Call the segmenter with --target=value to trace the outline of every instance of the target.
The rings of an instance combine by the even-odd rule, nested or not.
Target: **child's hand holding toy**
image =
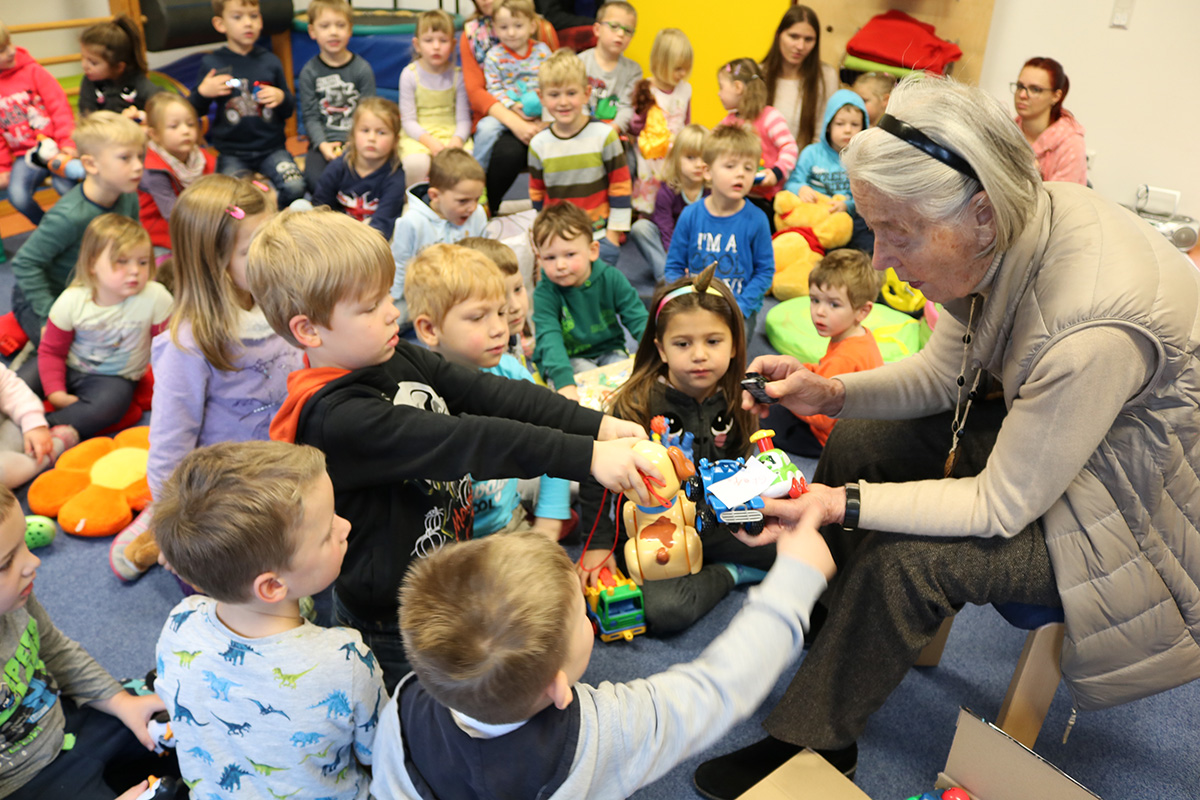
[[[590,471],[597,481],[611,491],[620,493],[631,492],[636,496],[640,505],[651,505],[651,497],[645,482],[650,481],[663,486],[663,476],[656,466],[644,456],[634,452],[634,446],[645,438],[641,438],[629,437],[604,441],[598,441],[594,444]]]
[[[617,418],[610,415],[604,415],[596,439],[602,441],[625,438],[634,438],[644,440],[649,438],[644,428],[638,423]]]
[[[258,86],[255,95],[256,100],[266,108],[274,108],[280,105],[283,101],[285,96],[283,91],[280,88],[264,84]]]

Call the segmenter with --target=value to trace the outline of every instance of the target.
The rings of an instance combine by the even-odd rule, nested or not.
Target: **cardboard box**
[[[1100,800],[1099,796],[1091,792],[1052,764],[973,712],[963,708],[959,712],[957,728],[944,771],[937,775],[936,790],[960,786],[974,800],[1030,800],[1034,798],[1053,798],[1057,800]],[[739,800],[871,800],[867,795],[816,753],[806,749],[743,794]],[[918,796],[927,789],[914,789],[913,794]]]
[[[824,759],[811,750],[806,749],[762,780],[741,796],[739,800],[796,800],[803,798],[826,800],[870,800],[870,798]]]
[[[945,769],[938,777],[935,788],[942,789],[957,786],[967,791],[972,800],[1028,800],[1032,798],[1054,798],[1058,800],[1100,800],[1099,796],[1090,791],[1049,762],[1008,735],[1003,731],[967,709],[960,708],[956,731]]]

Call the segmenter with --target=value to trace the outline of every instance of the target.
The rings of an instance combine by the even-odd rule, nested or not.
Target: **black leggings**
[[[504,197],[521,173],[528,171],[528,146],[520,141],[507,127],[501,134],[494,147],[486,178],[486,188],[490,215],[495,216]]]

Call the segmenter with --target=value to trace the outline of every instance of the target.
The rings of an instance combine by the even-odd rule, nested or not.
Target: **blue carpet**
[[[881,710],[872,719],[860,743],[859,787],[876,800],[900,800],[930,789],[949,749],[960,704],[994,719],[1024,640],[1024,632],[1012,628],[991,608],[968,607],[959,614],[939,667],[913,670]],[[1200,708],[1200,681],[1158,696],[1105,711],[1081,715],[1066,746],[1058,742],[1070,712],[1069,696],[1060,686],[1036,751],[1105,798],[1200,798],[1200,726],[1194,709]],[[111,573],[106,560],[110,539],[88,540],[60,534],[54,545],[36,552],[42,559],[35,592],[64,633],[79,641],[116,677],[140,676],[153,666],[155,641],[170,608],[182,597],[173,577],[156,568],[136,584],[122,584]],[[694,658],[729,621],[744,600],[744,589],[738,588],[690,631],[664,639],[640,637],[629,643],[597,644],[585,681],[627,680],[661,671],[672,664]],[[633,795],[640,800],[692,798],[691,771],[704,758],[739,748],[762,737],[760,722],[785,690],[791,670],[775,686],[764,707],[749,720],[734,728],[711,752],[680,765],[659,782]],[[631,245],[624,246],[620,266],[646,298],[650,293],[650,270]],[[10,263],[0,265],[0,314],[8,310],[12,280]],[[750,346],[751,355],[771,351],[761,331],[765,314],[759,314],[759,328]],[[14,237],[3,244],[11,257],[21,239]],[[811,461],[801,466],[811,476]]]

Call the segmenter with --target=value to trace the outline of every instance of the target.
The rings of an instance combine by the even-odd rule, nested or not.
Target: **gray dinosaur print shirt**
[[[371,749],[385,696],[380,666],[358,632],[347,628],[324,628],[308,623],[279,635],[253,639],[238,636],[217,618],[215,600],[195,594],[178,604],[169,616],[158,639],[156,689],[169,711],[181,770],[194,798],[254,798],[321,797],[362,800],[368,797],[369,778],[357,765],[371,763]]]

